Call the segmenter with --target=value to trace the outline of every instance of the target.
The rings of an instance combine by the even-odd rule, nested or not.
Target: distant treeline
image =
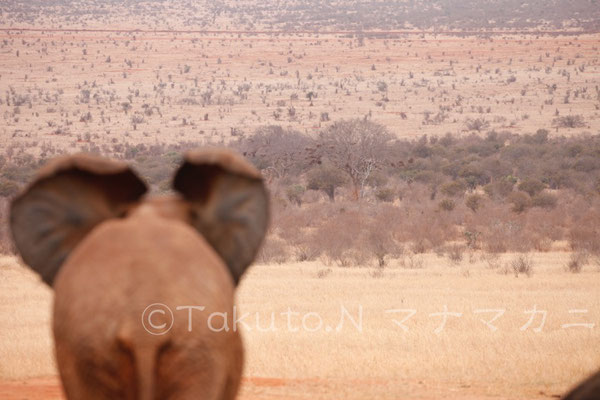
[[[449,245],[494,252],[539,250],[548,251],[561,242],[570,249],[600,255],[600,135],[554,136],[542,129],[527,136],[495,131],[462,136],[447,134],[437,137],[422,136],[413,140],[397,139],[381,125],[366,119],[336,121],[315,137],[278,126],[265,126],[253,132],[238,133],[236,140],[227,144],[242,153],[262,171],[271,192],[273,212],[272,229],[262,254],[263,261],[307,260],[322,256],[343,265],[364,263],[375,259],[383,266],[387,257],[406,252],[447,251]],[[108,156],[129,160],[158,193],[168,191],[172,175],[182,152],[201,144],[187,142],[176,145],[117,144],[98,146],[88,143],[86,150]],[[31,178],[33,172],[48,158],[61,152],[46,144],[40,158],[33,157],[23,148],[13,145],[0,158],[0,191],[4,204]],[[4,231],[5,250],[10,248]]]
[[[533,0],[525,2],[514,0],[404,0],[370,1],[346,0],[333,3],[313,0],[297,0],[283,3],[273,2],[229,2],[197,1],[192,3],[178,0],[167,2],[148,2],[141,0],[98,1],[94,0],[72,1],[30,1],[4,0],[0,6],[0,10],[8,21],[35,24],[45,23],[44,15],[50,15],[56,20],[55,25],[61,22],[65,25],[88,25],[94,21],[110,24],[115,19],[136,17],[136,21],[141,20],[154,29],[180,25],[185,27],[206,29],[215,27],[215,18],[234,21],[237,29],[277,29],[290,31],[307,30],[319,31],[336,30],[352,30],[356,31],[410,29],[460,30],[465,29],[561,29],[567,28],[599,29],[600,9],[596,0],[577,0],[563,1]]]

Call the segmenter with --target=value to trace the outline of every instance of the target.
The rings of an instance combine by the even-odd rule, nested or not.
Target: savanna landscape
[[[438,0],[402,1],[279,2],[95,1],[34,1],[25,3],[9,0],[0,3],[0,257],[0,399],[64,399],[54,357],[51,326],[53,291],[19,259],[8,225],[10,203],[48,160],[58,155],[86,152],[126,161],[147,181],[153,194],[168,194],[183,151],[200,146],[226,146],[238,151],[262,173],[270,195],[271,222],[260,252],[238,287],[235,299],[241,313],[249,314],[241,329],[246,352],[240,399],[370,399],[558,399],[577,383],[600,368],[600,4],[594,0],[514,2]]]

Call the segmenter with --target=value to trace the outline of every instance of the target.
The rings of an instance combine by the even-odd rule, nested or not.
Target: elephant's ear
[[[10,224],[14,241],[25,263],[38,273],[47,284],[52,285],[59,268],[70,253],[85,236],[89,232],[97,225],[106,219],[121,217],[133,203],[137,202],[146,191],[146,186],[130,169],[126,164],[86,154],[57,157],[42,168],[33,182],[16,198],[12,201],[10,213]]]
[[[269,218],[268,197],[261,175],[255,168],[234,152],[224,149],[207,148],[189,152],[174,179],[173,186],[190,204],[190,222],[206,239],[226,263],[236,284],[245,270],[254,259],[266,232]]]
[[[599,398],[600,390],[600,370],[593,375],[586,379],[582,382],[576,387],[572,389],[569,393],[562,398],[564,400],[591,400]]]

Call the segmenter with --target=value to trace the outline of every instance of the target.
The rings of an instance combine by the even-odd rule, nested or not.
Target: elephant
[[[594,374],[586,379],[581,383],[570,391],[568,394],[563,397],[563,400],[596,400],[600,399],[600,370]]]
[[[52,325],[56,362],[67,399],[135,399],[139,400],[178,399],[234,399],[237,394],[243,367],[243,348],[241,338],[233,323],[234,293],[242,275],[255,258],[267,230],[269,217],[269,197],[259,171],[230,149],[202,148],[187,152],[172,181],[173,194],[149,196],[147,186],[126,163],[88,154],[62,156],[48,162],[29,185],[10,204],[10,225],[15,245],[25,264],[38,273],[54,292]],[[161,303],[148,320],[144,319],[149,306]]]

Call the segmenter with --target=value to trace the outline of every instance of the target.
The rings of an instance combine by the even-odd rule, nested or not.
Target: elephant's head
[[[174,196],[146,197],[147,186],[125,163],[88,155],[74,155],[55,159],[42,168],[33,182],[12,202],[10,223],[15,243],[25,262],[55,289],[54,328],[57,362],[68,398],[84,399],[234,398],[241,373],[242,351],[237,332],[214,333],[201,325],[193,334],[186,331],[188,324],[176,323],[168,334],[156,336],[144,331],[140,317],[145,306],[158,301],[172,308],[192,304],[200,305],[209,310],[226,312],[232,309],[234,288],[255,256],[266,232],[268,221],[268,196],[259,172],[235,153],[222,149],[202,149],[188,153],[173,180]],[[175,377],[172,371],[182,372]]]

